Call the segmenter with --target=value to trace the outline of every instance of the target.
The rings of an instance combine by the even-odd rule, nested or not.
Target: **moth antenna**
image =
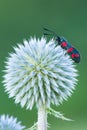
[[[54,35],[52,34],[44,33],[44,35]]]
[[[43,28],[44,30],[50,32],[51,34],[44,33],[47,35],[53,35],[57,37],[59,37],[55,32],[46,28]]]

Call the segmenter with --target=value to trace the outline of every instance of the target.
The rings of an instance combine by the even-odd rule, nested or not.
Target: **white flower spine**
[[[4,114],[0,116],[0,130],[24,130],[25,126],[23,126],[22,127],[21,122],[17,122],[17,118],[12,117],[14,116],[4,115]]]
[[[75,65],[73,65],[73,61],[71,60],[69,56],[64,54],[64,50],[59,46],[55,47],[55,42],[56,41],[52,40],[47,43],[46,39],[43,37],[40,39],[32,38],[28,41],[24,40],[24,44],[18,44],[18,47],[14,47],[15,52],[14,53],[10,53],[8,58],[7,59],[5,69],[4,81],[5,91],[9,94],[9,98],[14,98],[15,102],[16,103],[20,103],[21,107],[26,107],[26,109],[32,109],[34,105],[36,105],[38,109],[41,106],[45,104],[48,107],[50,107],[50,104],[58,105],[68,98],[72,93],[75,88],[77,81],[76,76],[77,78],[77,70],[75,69]]]

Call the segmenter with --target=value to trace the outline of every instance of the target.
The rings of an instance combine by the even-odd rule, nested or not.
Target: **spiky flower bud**
[[[9,55],[6,62],[5,72],[4,79],[5,91],[9,94],[9,98],[14,98],[15,102],[16,103],[20,103],[22,107],[26,106],[27,109],[31,109],[35,105],[36,105],[38,109],[40,106],[44,104],[48,107],[50,107],[50,104],[58,105],[68,98],[72,93],[75,88],[77,81],[76,76],[77,78],[77,71],[75,68],[75,66],[69,56],[64,54],[64,50],[59,46],[55,47],[55,42],[56,41],[52,40],[47,43],[46,39],[43,37],[40,39],[32,38],[28,41],[24,40],[24,44],[18,44],[18,46],[14,48],[15,52],[10,54]]]
[[[17,118],[12,117],[14,116],[5,115],[1,115],[0,118],[0,130],[22,130],[26,127],[24,126],[23,125],[22,127],[21,122],[17,122]]]

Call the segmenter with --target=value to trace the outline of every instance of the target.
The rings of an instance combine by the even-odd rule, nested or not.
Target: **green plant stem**
[[[38,117],[37,130],[47,130],[47,114],[45,105],[42,105],[38,110]]]

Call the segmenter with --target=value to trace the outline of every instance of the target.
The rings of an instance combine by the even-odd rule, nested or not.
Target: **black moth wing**
[[[80,61],[80,54],[78,50],[74,48],[73,47],[72,55],[71,53],[71,58],[77,63],[81,62]],[[73,56],[74,56],[74,57],[73,58]]]

